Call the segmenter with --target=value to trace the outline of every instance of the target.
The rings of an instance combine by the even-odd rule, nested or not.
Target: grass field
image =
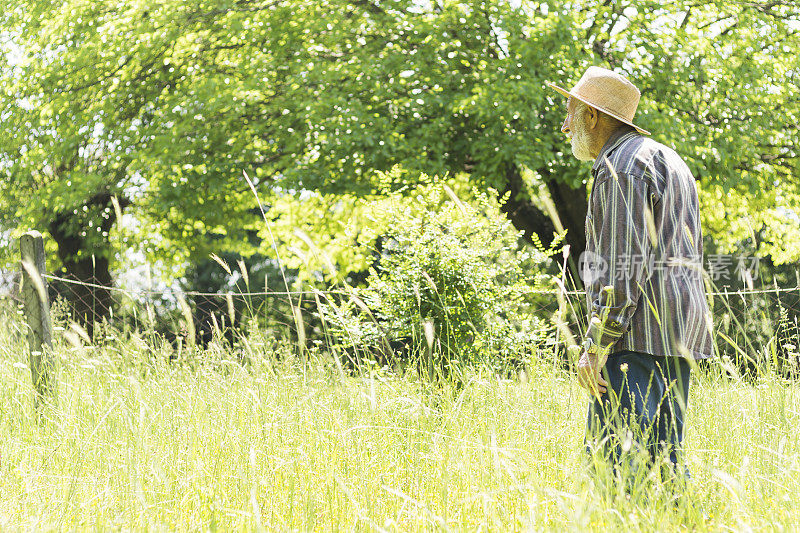
[[[194,365],[166,364],[164,353],[154,352],[136,338],[99,348],[59,347],[58,398],[40,425],[33,415],[30,376],[20,338],[6,327],[0,334],[0,502],[0,530],[86,529],[327,531],[514,530],[792,530],[800,520],[800,389],[770,376],[750,385],[712,371],[695,375],[692,385],[685,446],[693,480],[675,504],[659,487],[630,499],[599,492],[587,474],[582,451],[587,400],[568,373],[544,364],[534,365],[527,381],[500,379],[490,373],[475,372],[462,390],[431,391],[414,378],[375,373],[366,377],[343,377],[324,357],[312,358],[305,372],[290,358],[278,362],[268,353],[245,368],[224,352],[208,352]]]

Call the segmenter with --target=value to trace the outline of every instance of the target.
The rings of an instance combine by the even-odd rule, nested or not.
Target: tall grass
[[[800,519],[800,389],[766,372],[753,383],[729,377],[715,367],[695,374],[691,389],[685,448],[693,479],[677,499],[655,486],[631,497],[599,491],[587,472],[582,443],[588,401],[567,372],[542,363],[533,363],[526,381],[499,379],[495,372],[474,370],[460,387],[431,388],[413,375],[394,375],[378,369],[358,377],[343,375],[324,352],[309,352],[304,366],[289,351],[255,346],[246,365],[230,350],[212,347],[185,363],[169,363],[170,346],[152,346],[135,334],[98,347],[57,345],[59,395],[40,425],[32,414],[32,389],[18,324],[9,320],[0,333],[0,529],[293,530],[389,530],[658,530],[791,529]]]

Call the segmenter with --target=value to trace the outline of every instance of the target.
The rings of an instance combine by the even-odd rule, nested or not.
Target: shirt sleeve
[[[591,251],[597,254],[596,261],[608,267],[595,270],[592,281],[587,288],[590,292],[589,320],[586,336],[601,349],[610,349],[627,330],[632,316],[639,302],[645,281],[649,276],[653,259],[653,243],[655,239],[655,228],[653,216],[654,190],[648,178],[602,169],[598,174],[592,197],[590,232]]]

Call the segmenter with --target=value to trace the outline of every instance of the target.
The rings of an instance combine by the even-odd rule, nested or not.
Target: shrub
[[[339,306],[324,306],[325,318],[336,341],[358,352],[366,347],[371,354],[382,354],[390,359],[416,359],[427,363],[427,373],[448,375],[460,365],[486,361],[500,367],[521,359],[525,350],[542,338],[547,323],[523,314],[523,305],[531,288],[541,286],[547,277],[542,271],[552,250],[522,246],[519,235],[488,195],[474,192],[474,200],[468,204],[461,201],[444,185],[423,186],[411,202],[398,200],[385,219],[380,258],[367,277],[366,287],[353,291],[350,299]]]

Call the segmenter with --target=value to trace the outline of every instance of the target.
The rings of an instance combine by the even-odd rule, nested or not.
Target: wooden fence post
[[[37,231],[29,231],[20,237],[22,287],[21,293],[23,300],[24,310],[28,325],[29,361],[35,393],[34,407],[38,411],[40,406],[51,393],[52,379],[51,373],[53,364],[51,351],[52,345],[52,330],[49,301],[45,277],[46,267],[42,234]]]

